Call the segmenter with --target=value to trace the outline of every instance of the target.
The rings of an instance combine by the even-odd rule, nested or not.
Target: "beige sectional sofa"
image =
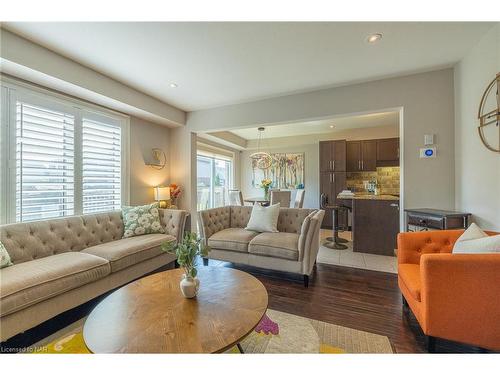
[[[160,219],[166,234],[150,234],[123,239],[123,223],[120,211],[34,222],[12,224],[0,226],[0,240],[7,250],[14,265],[0,269],[0,341],[4,341],[57,315],[92,299],[104,293],[129,282],[174,261],[176,256],[161,252],[160,245],[166,240],[179,238],[183,235],[187,212],[179,210],[160,210]]]
[[[252,210],[252,206],[227,206],[206,210],[199,212],[199,224],[201,235],[211,248],[209,258],[254,266],[269,269],[294,273],[303,275],[306,288],[315,263],[320,244],[319,231],[324,215],[324,210],[285,208],[280,209],[277,228],[279,233],[258,233],[244,229],[249,221]]]

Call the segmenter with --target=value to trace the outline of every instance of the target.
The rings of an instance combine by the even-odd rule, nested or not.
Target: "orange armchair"
[[[445,230],[437,231],[398,233],[398,284],[403,296],[404,308],[410,307],[428,340],[428,350],[433,353],[436,337],[464,343],[492,350],[500,350],[500,254],[451,254],[454,244],[464,230]],[[486,232],[490,235],[499,234],[494,232]]]

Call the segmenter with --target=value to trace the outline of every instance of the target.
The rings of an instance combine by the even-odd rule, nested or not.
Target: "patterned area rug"
[[[385,336],[370,333],[331,324],[273,310],[268,310],[265,316],[255,329],[241,344],[245,353],[328,353],[332,354],[349,353],[393,353],[389,339]],[[82,331],[84,318],[34,345],[35,353],[45,353],[88,354],[89,352],[84,344]],[[238,349],[235,347],[225,353],[239,353]]]

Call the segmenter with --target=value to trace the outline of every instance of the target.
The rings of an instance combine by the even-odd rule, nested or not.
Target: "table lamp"
[[[162,208],[167,208],[167,201],[170,200],[170,187],[165,187],[159,186],[154,188],[155,201],[159,201],[159,207]]]

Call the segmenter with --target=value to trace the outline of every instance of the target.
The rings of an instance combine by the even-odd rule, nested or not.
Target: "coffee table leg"
[[[244,354],[244,352],[240,344],[241,343],[237,343],[237,347],[240,353],[243,354]]]

